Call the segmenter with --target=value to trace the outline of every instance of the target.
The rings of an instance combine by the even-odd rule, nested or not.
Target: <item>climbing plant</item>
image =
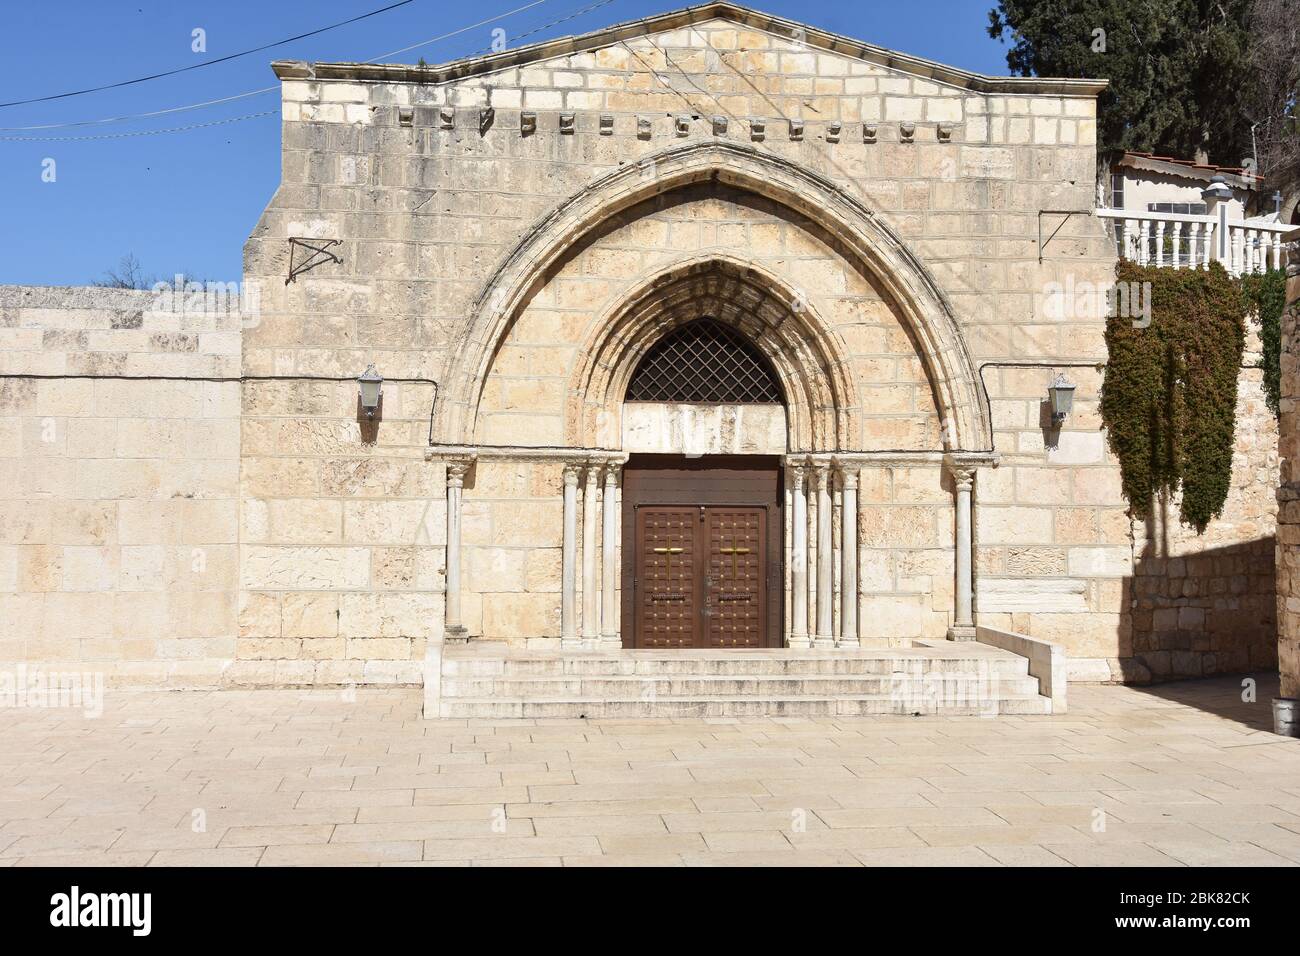
[[[1155,495],[1182,491],[1180,520],[1201,532],[1222,510],[1229,490],[1234,439],[1238,371],[1245,342],[1241,286],[1216,262],[1207,271],[1144,267],[1124,260],[1118,267],[1117,280],[1131,289],[1149,289],[1150,317],[1114,314],[1107,318],[1106,337],[1109,355],[1101,392],[1101,411],[1111,448],[1119,459],[1123,491],[1133,514],[1146,518]]]
[[[1276,417],[1279,413],[1280,375],[1281,320],[1285,306],[1286,284],[1285,268],[1243,277],[1242,282],[1247,312],[1254,314],[1259,331],[1262,349],[1263,382],[1268,406]]]

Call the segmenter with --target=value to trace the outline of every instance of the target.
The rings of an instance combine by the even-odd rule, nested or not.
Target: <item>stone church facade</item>
[[[1195,601],[1197,588],[1164,601],[1141,586],[1142,529],[1129,519],[1098,413],[1105,316],[1075,299],[1114,281],[1114,244],[1093,216],[1097,81],[980,76],[720,2],[598,31],[435,67],[276,62],[283,89],[283,181],[245,246],[245,282],[261,289],[258,311],[206,330],[235,384],[212,386],[217,418],[238,436],[187,454],[220,457],[212,483],[210,528],[178,518],[130,545],[120,538],[124,513],[146,523],[138,498],[167,497],[158,485],[117,491],[113,530],[81,547],[103,548],[101,589],[118,595],[132,548],[157,547],[167,569],[197,546],[221,548],[220,584],[187,604],[224,622],[189,646],[171,640],[116,653],[107,634],[98,649],[125,676],[167,659],[169,680],[258,684],[419,683],[428,654],[458,642],[562,653],[629,648],[863,648],[976,637],[976,624],[1061,643],[1075,677],[1102,680],[1243,669],[1266,660],[1272,640],[1217,633],[1257,607]],[[1237,543],[1271,536],[1272,511],[1247,490],[1277,457],[1264,436],[1247,448],[1221,533]],[[1272,572],[1236,555],[1231,568],[1208,557],[1188,579],[1243,579],[1222,591],[1271,608],[1255,586]],[[11,416],[36,420],[65,387],[43,382],[9,392]],[[54,314],[36,293],[7,292],[12,328],[36,327]],[[386,380],[375,418],[360,410],[354,377],[371,364]],[[49,611],[15,563],[15,605],[47,626]],[[1076,388],[1068,417],[1053,420],[1047,389],[1063,373]],[[111,352],[114,308],[92,302],[85,313]],[[1245,375],[1242,410],[1259,412],[1259,379]],[[166,321],[144,308],[140,329]],[[43,544],[39,527],[15,547]],[[165,331],[147,341],[166,354]]]

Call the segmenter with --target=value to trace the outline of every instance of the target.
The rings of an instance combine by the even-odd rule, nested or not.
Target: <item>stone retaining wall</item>
[[[236,655],[240,422],[240,319],[237,302],[207,302],[197,311],[160,310],[153,293],[107,289],[0,286],[0,372],[73,378],[0,378],[0,662],[37,662],[52,670],[96,670],[115,680],[188,686],[212,684]],[[235,382],[184,381],[234,376]]]

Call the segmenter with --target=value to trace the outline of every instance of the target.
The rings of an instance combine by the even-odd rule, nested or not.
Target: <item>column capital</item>
[[[446,479],[448,487],[463,487],[463,482],[465,475],[473,463],[473,459],[451,459],[446,462]]]
[[[571,486],[576,487],[578,481],[579,471],[584,467],[581,463],[567,462],[563,466],[563,481],[566,486]]]
[[[814,485],[817,490],[830,490],[830,483],[831,468],[829,462],[819,461],[815,461],[810,466],[813,476]]]
[[[623,462],[615,460],[605,461],[603,467],[604,479],[606,486],[618,483]]]
[[[957,490],[969,492],[972,488],[979,465],[975,462],[947,457],[945,463],[954,480]]]

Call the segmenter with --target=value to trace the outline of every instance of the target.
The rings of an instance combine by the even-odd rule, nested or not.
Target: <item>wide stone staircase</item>
[[[442,656],[440,716],[448,718],[611,718],[690,717],[1051,714],[1051,701],[1040,694],[1039,681],[1028,673],[1027,658],[975,642],[916,641],[911,646],[819,651],[771,650],[569,652],[520,650],[486,641],[447,647]]]

